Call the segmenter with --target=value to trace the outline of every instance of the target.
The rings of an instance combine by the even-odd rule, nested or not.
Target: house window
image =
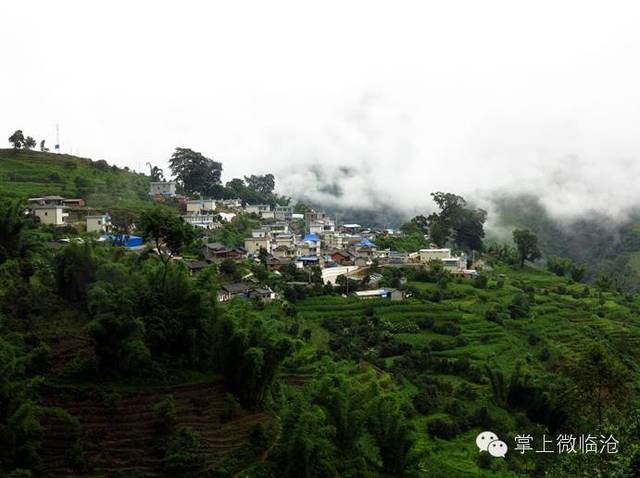
[[[47,216],[48,214],[48,212],[45,212],[44,215]]]
[[[101,225],[102,223],[101,219],[100,221],[99,219],[97,222],[98,225]]]

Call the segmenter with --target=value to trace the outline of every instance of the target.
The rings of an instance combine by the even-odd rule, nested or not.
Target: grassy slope
[[[66,155],[33,151],[14,151],[10,149],[0,149],[0,197],[23,198],[47,195],[59,195],[70,198],[83,198],[89,207],[98,208],[136,208],[148,202],[149,177],[109,166],[102,162],[94,162],[89,159]]]
[[[394,302],[380,300],[360,301],[348,298],[312,298],[299,305],[298,309],[306,321],[319,328],[324,317],[364,317],[365,307],[373,305],[378,318],[392,322],[405,322],[420,317],[431,317],[437,322],[456,321],[468,341],[467,345],[455,347],[455,338],[425,330],[415,333],[399,333],[396,337],[413,345],[428,344],[433,338],[452,344],[450,349],[434,354],[452,358],[467,357],[474,364],[496,363],[506,374],[510,374],[517,360],[524,360],[528,369],[541,378],[574,361],[590,342],[603,341],[627,363],[636,369],[640,359],[640,330],[639,301],[627,302],[620,294],[605,293],[605,317],[594,315],[598,305],[593,290],[590,297],[574,298],[570,293],[582,292],[584,286],[536,269],[526,268],[525,270],[499,269],[493,274],[507,273],[506,285],[501,289],[496,288],[493,279],[486,290],[475,289],[469,282],[451,283],[448,289],[461,293],[462,297],[436,303],[413,300]],[[470,430],[449,441],[428,437],[425,423],[442,412],[435,411],[430,417],[418,416],[415,421],[420,437],[418,447],[429,452],[435,467],[450,476],[514,476],[505,468],[488,472],[479,469],[476,464],[477,451],[474,438],[480,430]],[[514,285],[518,282],[536,287],[535,303],[528,319],[506,319],[502,325],[483,319],[483,312],[495,304],[506,304],[518,290]],[[479,393],[474,405],[484,405],[509,420],[514,419],[492,404],[490,387],[473,385]],[[550,359],[544,362],[536,358],[545,346],[550,352]],[[454,385],[465,380],[458,375],[443,376]],[[406,394],[413,395],[417,388],[410,383],[405,383]],[[424,289],[434,289],[436,284],[415,283],[411,284]],[[536,345],[530,345],[529,338],[532,334],[540,340]],[[567,293],[556,293],[558,286],[566,288]]]

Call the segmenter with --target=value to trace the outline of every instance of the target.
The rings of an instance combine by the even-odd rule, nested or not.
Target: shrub
[[[437,352],[447,350],[449,347],[442,341],[438,339],[434,339],[429,342],[429,346],[431,350]]]
[[[221,419],[223,422],[227,422],[233,419],[236,415],[240,408],[240,404],[234,395],[228,392],[225,396],[224,407],[223,411],[221,415]]]
[[[445,439],[449,440],[455,437],[460,431],[458,425],[449,418],[440,417],[433,419],[428,423],[427,428],[428,432],[434,437]]]
[[[528,298],[523,294],[519,293],[519,294],[514,295],[508,307],[509,315],[510,313],[511,318],[521,318],[529,316],[530,303]]]
[[[484,312],[484,318],[489,321],[500,324],[502,324],[502,320],[499,311],[495,308],[491,308],[493,309],[489,309]]]
[[[432,329],[434,325],[434,321],[433,318],[429,317],[421,317],[415,319],[415,323],[417,324],[420,329],[424,330],[428,329]]]
[[[490,469],[492,464],[492,456],[487,452],[482,452],[484,453],[479,453],[476,458],[476,462],[479,468],[484,469]]]
[[[484,289],[486,288],[488,284],[488,277],[482,274],[478,274],[474,279],[473,283],[474,287],[480,289]]]
[[[549,360],[550,356],[550,352],[548,348],[546,348],[546,347],[542,349],[538,355],[538,359],[541,361],[545,362]]]
[[[169,443],[164,459],[164,468],[169,476],[192,477],[194,478],[202,476],[202,470],[205,464],[204,458],[200,452],[201,447],[200,442],[199,435],[190,428],[186,427],[182,427],[176,431],[175,435]]]
[[[262,423],[258,423],[252,427],[250,432],[249,439],[250,443],[254,450],[254,451],[258,452],[265,449],[267,445],[268,441],[267,434],[264,426]]]
[[[477,397],[477,393],[473,387],[467,382],[461,384],[456,388],[455,393],[456,397],[465,400],[469,400],[474,401]]]
[[[167,395],[158,403],[154,407],[154,427],[157,433],[163,435],[171,435],[175,430],[177,421],[174,397],[171,395]]]
[[[573,264],[571,260],[572,259],[555,256],[551,256],[547,258],[547,269],[558,276],[564,276],[571,271]]]
[[[465,337],[460,335],[461,336],[457,336],[455,342],[456,347],[463,347],[469,344],[469,340]]]
[[[584,266],[575,266],[575,265],[571,268],[570,275],[571,279],[576,282],[581,282],[584,278],[584,277],[586,270]]]

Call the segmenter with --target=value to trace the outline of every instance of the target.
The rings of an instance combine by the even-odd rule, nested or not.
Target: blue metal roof
[[[310,233],[306,235],[305,235],[303,240],[306,241],[312,241],[316,242],[320,241],[320,238],[314,233]]]
[[[361,247],[376,247],[376,245],[366,238],[365,238],[360,241],[360,242],[356,244],[356,246]]]

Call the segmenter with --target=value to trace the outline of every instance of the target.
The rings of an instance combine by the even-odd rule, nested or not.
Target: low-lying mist
[[[392,211],[400,222],[418,213],[429,212],[434,206],[428,194],[435,191],[452,192],[489,211],[489,225],[497,224],[496,203],[510,197],[533,196],[551,217],[566,223],[598,216],[624,223],[640,200],[640,190],[635,183],[640,174],[640,136],[632,134],[627,123],[617,123],[615,127],[602,118],[578,117],[523,110],[522,116],[491,117],[491,121],[468,109],[456,121],[446,116],[439,122],[424,108],[388,101],[382,96],[368,95],[323,123],[317,122],[272,137],[270,161],[262,167],[275,169],[281,193],[337,210]]]

